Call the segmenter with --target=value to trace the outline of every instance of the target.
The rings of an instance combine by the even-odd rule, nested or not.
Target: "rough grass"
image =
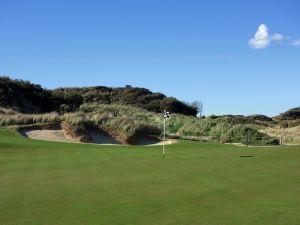
[[[275,126],[277,127],[270,127],[260,131],[263,132],[269,135],[270,136],[280,138],[278,139],[282,138],[283,142],[283,143],[290,144],[300,144],[300,126],[293,127],[289,128],[283,128],[279,126]]]
[[[78,225],[108,224],[113,225],[187,225],[194,224],[201,225],[240,224],[266,224],[270,225],[287,224],[298,224],[300,220],[300,172],[299,168],[300,152],[299,146],[288,147],[250,148],[219,144],[181,141],[177,144],[167,147],[167,160],[161,160],[161,147],[148,147],[104,146],[58,143],[26,139],[11,131],[0,129],[0,209],[1,225],[30,225],[47,224],[63,225],[67,224]],[[240,158],[241,155],[251,155],[256,156],[251,158]]]
[[[177,115],[171,118],[169,122],[169,127],[168,131],[175,134],[180,136],[197,137],[210,137],[210,140],[213,140],[224,143],[241,143],[246,144],[259,145],[278,144],[277,138],[272,138],[265,134],[259,132],[256,125],[248,124],[250,125],[240,124],[232,124],[225,121],[228,119],[220,118],[215,119],[209,118],[203,119],[186,117],[186,116]],[[248,140],[246,139],[248,135]]]
[[[163,120],[162,115],[138,108],[130,106],[114,105],[87,105],[85,104],[76,112],[60,115],[56,113],[38,114],[14,114],[0,115],[0,126],[15,125],[25,125],[29,124],[65,121],[73,125],[98,127],[105,130],[114,130],[129,139],[138,135],[161,135]],[[245,124],[249,119],[239,116],[235,118],[231,116],[215,117],[209,117],[202,119],[191,116],[185,116],[177,114],[173,114],[167,123],[167,133],[174,134],[183,137],[187,136],[198,137],[210,137],[210,139],[219,142],[239,142],[245,144],[247,143],[247,134],[251,135],[248,140],[248,144],[257,145],[278,144],[278,140],[270,137],[257,131],[260,127],[256,124]],[[241,121],[240,124],[235,124]]]

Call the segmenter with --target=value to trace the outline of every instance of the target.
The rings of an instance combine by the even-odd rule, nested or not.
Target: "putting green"
[[[59,143],[26,139],[11,131],[0,128],[0,224],[35,225],[91,225],[95,224],[112,225],[164,225],[253,224],[300,224],[300,147],[250,148],[219,144],[182,141],[175,145],[167,146],[167,159],[162,161],[161,146],[143,147],[82,145],[82,144]],[[253,157],[239,157],[244,155]]]

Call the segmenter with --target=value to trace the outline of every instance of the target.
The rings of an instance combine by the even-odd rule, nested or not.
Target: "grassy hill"
[[[155,112],[163,112],[163,110],[167,110],[176,113],[187,115],[192,115],[196,116],[198,110],[193,106],[180,101],[172,97],[167,97],[160,93],[154,93],[147,89],[128,86],[121,88],[113,88],[101,86],[78,88],[60,88],[52,90],[43,89],[40,85],[30,83],[29,81],[17,80],[13,80],[8,77],[0,77],[0,106],[15,108],[17,111],[25,113],[35,113],[56,111],[57,112],[72,112],[79,108],[83,104],[114,104],[129,105]]]
[[[300,125],[300,107],[296,107],[298,108],[293,108],[285,112],[280,114],[280,115],[274,117],[273,120],[277,122],[277,124],[279,124],[281,128],[290,128],[295,127]]]
[[[293,108],[283,113],[282,113],[278,116],[274,117],[274,119],[279,120],[296,120],[300,119],[300,107],[296,107],[298,108]]]

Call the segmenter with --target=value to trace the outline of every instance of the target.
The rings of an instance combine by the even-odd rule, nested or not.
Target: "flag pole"
[[[166,122],[167,118],[171,117],[170,116],[170,113],[165,110],[164,111],[164,116],[163,114],[164,121],[163,136],[163,153],[162,151],[163,155],[163,159],[165,159],[165,147],[166,131]]]
[[[165,140],[166,126],[166,118],[164,118],[164,130],[163,143],[163,159],[165,159]]]

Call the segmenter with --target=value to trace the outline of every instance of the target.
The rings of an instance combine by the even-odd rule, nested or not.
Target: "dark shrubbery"
[[[63,111],[64,112],[68,111],[72,112],[79,108],[83,103],[96,104],[111,104],[130,105],[148,110],[154,112],[161,112],[165,109],[173,113],[197,116],[197,108],[171,97],[167,97],[160,93],[154,93],[147,89],[143,88],[137,88],[129,86],[122,88],[113,88],[101,86],[82,88],[60,88],[52,90],[48,90],[44,89],[39,85],[32,84],[27,81],[17,80],[13,80],[7,77],[0,77],[0,106],[7,107],[17,107],[20,112],[27,113],[34,113],[55,111],[59,112]]]
[[[269,117],[264,115],[257,114],[255,115],[251,115],[246,117],[252,120],[261,121],[265,121],[269,122],[273,121],[272,118]]]
[[[298,108],[293,108],[273,118],[275,122],[276,121],[279,124],[281,128],[288,128],[295,127],[300,125],[300,107],[296,107]]]
[[[277,117],[276,118],[276,119],[281,120],[295,120],[300,119],[300,107],[296,107],[298,108],[294,108],[287,111],[281,114]]]
[[[27,81],[19,80],[12,80],[7,77],[0,77],[0,106],[7,107],[13,107],[17,109],[22,112],[40,112],[51,111],[53,107],[51,101],[51,92],[42,88],[40,85],[36,85],[31,83]]]
[[[124,88],[117,88],[99,87],[77,88],[62,88],[56,89],[52,91],[54,96],[60,96],[60,99],[66,100],[66,96],[73,96],[75,92],[76,94],[81,97],[82,103],[103,104],[113,104],[130,105],[148,110],[157,113],[167,110],[173,113],[177,113],[187,115],[191,115],[196,116],[197,112],[196,108],[180,101],[175,98],[167,97],[160,93],[154,93],[144,88],[138,88],[127,86]],[[74,101],[70,101],[66,104],[74,103]]]

